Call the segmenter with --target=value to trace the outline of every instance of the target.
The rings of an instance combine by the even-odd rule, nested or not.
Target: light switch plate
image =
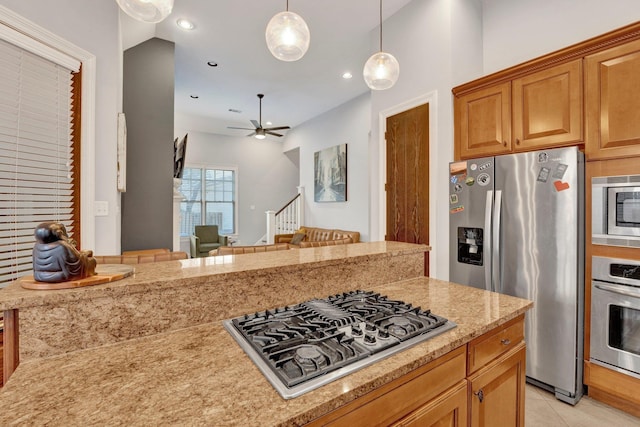
[[[109,206],[108,201],[95,201],[94,204],[94,210],[95,216],[108,216],[109,212]]]

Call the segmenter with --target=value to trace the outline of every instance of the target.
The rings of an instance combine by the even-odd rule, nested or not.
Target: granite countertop
[[[107,296],[112,297],[146,291],[153,288],[166,289],[200,282],[204,278],[218,277],[232,275],[236,278],[252,277],[258,272],[263,273],[273,271],[284,273],[298,270],[301,265],[308,267],[346,264],[373,257],[390,257],[406,254],[428,251],[431,247],[424,245],[381,241],[383,242],[362,242],[353,244],[260,253],[261,254],[228,255],[135,265],[134,275],[124,279],[99,285],[60,290],[33,290],[23,289],[17,281],[4,288],[0,288],[0,311],[11,309],[45,305],[65,301],[75,301],[90,297]]]
[[[284,401],[219,322],[196,326],[114,344],[42,359],[35,359],[21,364],[0,393],[0,425],[145,425],[288,426],[301,425],[318,417],[463,345],[472,339],[522,314],[533,305],[530,301],[427,278],[418,278],[376,286],[369,289],[432,311],[457,323],[456,328],[378,362],[294,399]]]

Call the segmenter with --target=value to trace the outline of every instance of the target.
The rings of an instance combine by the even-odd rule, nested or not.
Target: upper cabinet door
[[[512,81],[514,151],[527,151],[554,146],[574,145],[583,141],[583,111],[582,58],[571,62],[540,71]]]
[[[587,131],[586,154],[589,160],[632,156],[640,155],[640,39],[586,57],[586,127]]]
[[[507,82],[464,95],[455,99],[455,134],[456,142],[455,147],[461,151],[455,154],[457,158],[467,159],[507,153],[511,152],[511,83]]]

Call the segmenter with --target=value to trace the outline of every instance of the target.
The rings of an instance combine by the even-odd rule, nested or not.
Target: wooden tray
[[[41,282],[34,280],[33,276],[25,276],[18,279],[22,288],[34,290],[52,290],[67,289],[101,284],[116,281],[132,275],[134,271],[134,267],[130,265],[118,264],[104,264],[96,266],[96,275],[82,279],[56,283]]]

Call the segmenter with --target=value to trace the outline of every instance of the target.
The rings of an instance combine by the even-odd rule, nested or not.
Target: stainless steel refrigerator
[[[451,163],[449,181],[450,253],[450,281],[532,300],[535,306],[525,316],[525,338],[527,346],[526,375],[529,382],[553,391],[558,399],[573,404],[577,403],[583,393],[582,370],[583,363],[584,203],[584,156],[574,147],[475,159]]]

